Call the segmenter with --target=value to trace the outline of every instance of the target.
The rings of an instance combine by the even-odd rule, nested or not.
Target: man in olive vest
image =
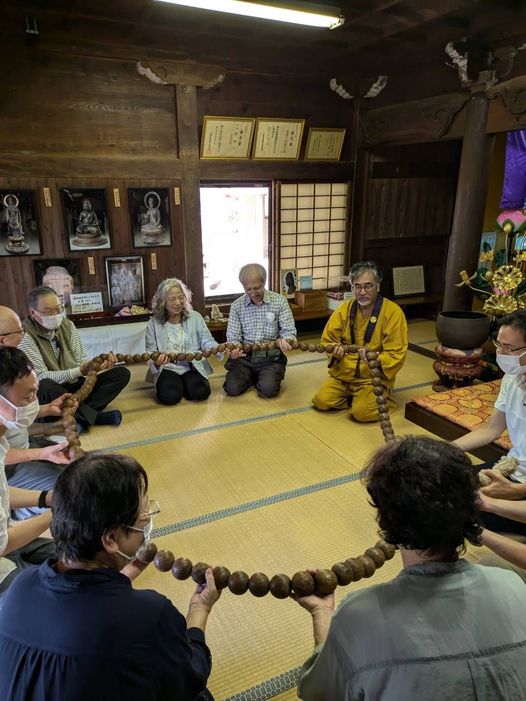
[[[23,326],[26,332],[19,346],[31,360],[40,383],[37,397],[41,403],[51,402],[65,392],[76,392],[83,384],[90,367],[80,336],[74,324],[65,317],[64,309],[54,290],[46,286],[40,286],[30,292],[27,300],[29,315],[24,321]],[[87,428],[93,425],[121,424],[122,416],[119,410],[102,411],[122,390],[129,383],[130,373],[126,367],[114,367],[117,358],[110,352],[107,359],[103,362],[94,387],[89,397],[79,405],[76,416],[81,428]]]

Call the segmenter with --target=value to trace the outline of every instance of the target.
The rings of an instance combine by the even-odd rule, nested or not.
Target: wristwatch
[[[38,500],[38,507],[41,508],[49,508],[47,504],[46,503],[47,493],[48,495],[49,490],[42,490],[40,494]]]

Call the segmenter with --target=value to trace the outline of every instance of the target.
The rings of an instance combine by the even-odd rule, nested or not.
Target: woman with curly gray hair
[[[201,401],[207,399],[210,394],[210,386],[207,378],[213,371],[209,362],[205,359],[199,360],[170,362],[168,353],[193,353],[204,350],[209,350],[217,345],[202,316],[191,308],[191,292],[183,282],[176,278],[168,278],[159,285],[152,301],[153,314],[146,329],[146,351],[150,353],[157,352],[161,353],[155,362],[151,361],[147,379],[154,381],[158,399],[162,404],[173,405],[181,401],[183,395],[186,399]]]

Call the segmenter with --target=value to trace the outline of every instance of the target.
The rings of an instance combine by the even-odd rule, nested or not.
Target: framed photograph
[[[111,248],[109,221],[105,189],[93,188],[78,189],[74,188],[61,188],[61,194],[64,213],[65,228],[70,251],[75,251],[95,249],[107,249]]]
[[[204,116],[201,138],[200,159],[249,159],[255,123],[255,118],[250,118]]]
[[[304,125],[305,120],[283,119],[278,120],[276,119],[258,118],[256,124],[256,130],[253,149],[253,158],[260,160],[297,160],[299,156]]]
[[[128,188],[128,206],[134,247],[171,246],[170,192],[169,188]]]
[[[109,303],[111,307],[120,307],[133,304],[145,305],[145,292],[144,275],[143,256],[129,256],[127,257],[107,257],[105,260]]]
[[[295,296],[295,293],[298,288],[298,277],[296,269],[284,269],[280,271],[280,276],[281,294],[288,298],[291,298]]]
[[[38,255],[42,254],[38,213],[36,207],[35,194],[33,190],[2,189],[0,193],[0,256],[13,256]]]
[[[80,291],[79,258],[75,259],[54,259],[36,260],[33,262],[35,273],[36,286],[45,285],[53,289],[64,306],[69,307],[71,303],[71,295]]]
[[[326,128],[310,128],[305,153],[305,160],[339,161],[346,132],[345,128],[334,129]]]
[[[416,295],[425,293],[424,265],[418,265],[416,266],[399,267],[392,269],[393,281],[393,297]]]

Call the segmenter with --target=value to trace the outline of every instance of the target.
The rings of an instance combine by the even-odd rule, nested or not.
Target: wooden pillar
[[[186,284],[193,290],[193,305],[196,310],[204,311],[203,257],[200,206],[200,172],[196,86],[180,85],[175,85],[176,103],[177,127],[181,173],[181,200],[183,224],[183,232],[185,256],[184,267]]]
[[[353,132],[355,146],[354,151],[354,173],[350,213],[350,240],[347,249],[347,273],[352,264],[364,260],[366,241],[366,229],[365,220],[367,209],[367,197],[371,166],[371,159],[370,152],[364,148],[360,120],[361,99],[355,101],[355,120]]]
[[[460,288],[455,286],[460,280],[459,273],[465,269],[470,276],[477,268],[487,195],[493,138],[486,133],[489,107],[489,99],[483,91],[472,95],[467,104],[464,134],[452,227],[447,260],[443,306],[443,310],[467,310],[472,308],[473,293],[464,287]]]

